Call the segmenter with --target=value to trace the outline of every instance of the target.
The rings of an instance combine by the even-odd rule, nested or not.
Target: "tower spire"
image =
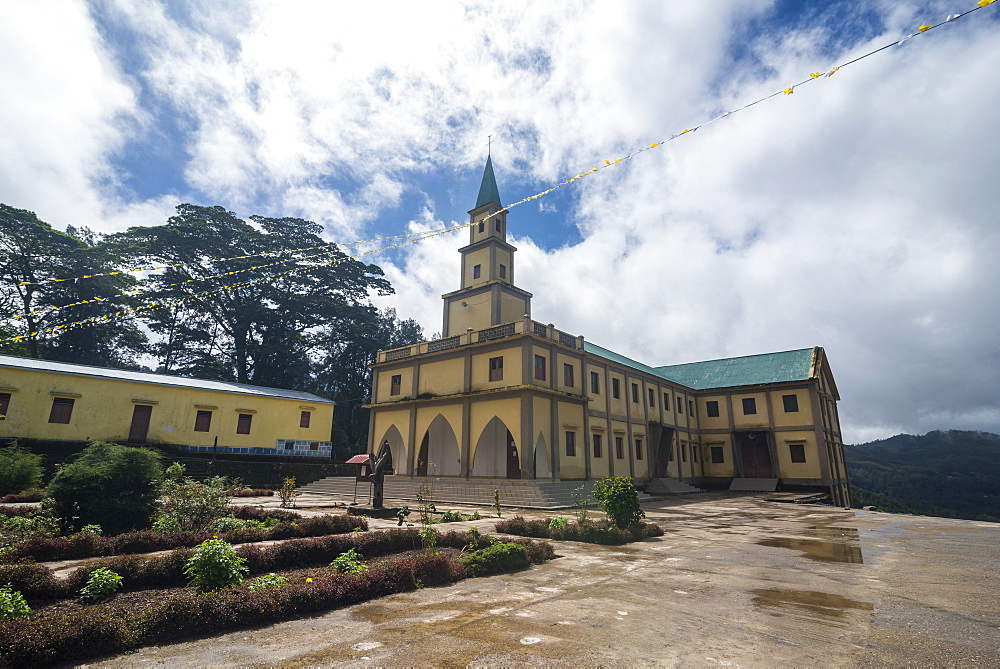
[[[502,207],[502,203],[500,198],[492,164],[491,156],[488,156],[485,167],[480,188],[475,207],[477,209],[491,202],[492,202]]]

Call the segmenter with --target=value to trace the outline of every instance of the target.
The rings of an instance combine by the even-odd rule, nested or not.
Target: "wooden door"
[[[519,463],[519,458],[516,444],[511,434],[508,429],[507,434],[507,479],[521,479],[521,471]]]
[[[767,439],[763,434],[758,433],[757,435],[744,435],[741,441],[741,452],[744,478],[774,478],[773,469]]]
[[[152,408],[154,407],[147,405],[135,405],[129,433],[129,442],[136,443],[142,443],[146,442],[147,438]]]

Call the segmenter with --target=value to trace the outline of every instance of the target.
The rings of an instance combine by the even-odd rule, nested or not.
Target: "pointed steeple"
[[[475,208],[475,210],[491,202],[495,203],[499,206],[502,206],[491,160],[491,156],[488,156]]]

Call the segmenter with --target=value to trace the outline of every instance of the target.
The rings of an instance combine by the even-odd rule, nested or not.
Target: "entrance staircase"
[[[596,506],[592,498],[594,481],[549,481],[506,479],[415,478],[387,476],[384,482],[384,499],[396,501],[416,501],[422,485],[426,485],[425,500],[437,503],[448,503],[490,506],[494,505],[494,490],[498,490],[501,507],[536,509],[554,509],[571,508],[575,506],[574,493],[581,488],[591,497],[591,507]],[[299,488],[299,492],[353,498],[355,493],[355,479],[351,477],[328,477]],[[357,502],[364,504],[369,500],[371,483],[357,482]],[[654,500],[649,494],[639,493],[640,502]]]
[[[777,490],[779,479],[775,478],[734,478],[729,489],[731,491],[754,492],[773,492]]]
[[[656,496],[661,496],[680,495],[705,492],[701,489],[675,479],[667,478],[652,478],[646,490],[649,495]]]

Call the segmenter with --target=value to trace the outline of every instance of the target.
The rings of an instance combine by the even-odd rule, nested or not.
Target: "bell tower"
[[[502,207],[491,160],[488,156],[475,206],[470,212],[470,243],[459,250],[461,257],[461,276],[460,289],[444,295],[443,336],[449,337],[464,333],[469,328],[477,330],[518,320],[530,313],[531,294],[514,286],[514,253],[517,249],[506,242],[506,220],[507,210]]]

